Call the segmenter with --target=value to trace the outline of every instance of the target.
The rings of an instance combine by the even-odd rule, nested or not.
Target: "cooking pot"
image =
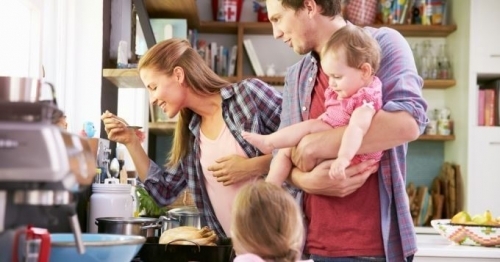
[[[161,228],[162,232],[166,231],[166,230],[181,226],[188,226],[195,227],[201,229],[200,214],[197,208],[192,206],[188,206],[184,207],[174,208],[166,212],[168,216],[162,216],[158,219],[161,221]]]
[[[136,235],[143,236],[147,238],[152,237],[159,237],[161,234],[160,230],[161,226],[158,222],[158,218],[138,217],[101,217],[96,219],[95,223],[98,228],[98,233],[118,234],[127,235]]]
[[[41,86],[47,85],[50,89],[53,99],[53,103],[57,105],[54,86],[50,83],[39,80],[41,79],[22,77],[14,77],[0,76],[0,102],[31,102],[31,103],[40,101],[41,91]]]

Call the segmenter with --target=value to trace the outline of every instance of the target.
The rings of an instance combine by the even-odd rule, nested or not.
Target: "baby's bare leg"
[[[241,132],[243,138],[249,142],[251,144],[258,148],[262,153],[267,154],[271,153],[275,148],[274,147],[270,142],[271,138],[269,137],[274,134],[264,135],[263,135],[256,133],[252,133],[244,131]]]
[[[323,131],[331,129],[331,126],[319,119],[312,119],[288,126],[279,130],[274,133],[267,135],[263,135],[242,131],[243,138],[256,147],[262,152],[266,154],[272,152],[272,150],[282,148],[286,148],[296,146],[303,137],[309,134]]]
[[[292,167],[292,163],[290,158],[291,152],[291,148],[283,148],[278,151],[271,162],[270,169],[269,173],[265,181],[276,185],[281,187],[283,183],[286,179],[290,173]]]

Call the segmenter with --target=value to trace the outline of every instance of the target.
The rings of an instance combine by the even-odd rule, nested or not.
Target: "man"
[[[416,249],[416,239],[405,189],[407,143],[418,138],[427,123],[426,104],[421,93],[423,82],[417,73],[411,50],[406,41],[397,31],[387,28],[376,29],[367,27],[368,32],[376,39],[382,49],[380,70],[376,73],[383,83],[383,110],[376,114],[358,153],[368,153],[386,150],[376,173],[376,163],[361,163],[346,170],[346,180],[331,180],[328,176],[328,170],[332,159],[336,158],[344,128],[339,128],[306,136],[295,149],[292,159],[296,167],[291,174],[291,182],[304,191],[303,204],[307,227],[306,245],[304,252],[316,261],[412,261]],[[304,55],[301,61],[289,68],[287,73],[282,106],[281,127],[319,116],[324,110],[324,91],[328,86],[328,77],[321,71],[319,55],[324,45],[334,32],[348,23],[341,16],[341,0],[266,0],[268,16],[273,26],[273,35],[287,44],[298,54]]]

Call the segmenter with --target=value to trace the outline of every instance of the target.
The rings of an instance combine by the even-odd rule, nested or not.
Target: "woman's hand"
[[[208,167],[208,170],[213,172],[213,176],[217,179],[218,182],[222,182],[224,186],[234,184],[243,180],[246,180],[253,176],[251,171],[250,173],[248,167],[246,163],[249,159],[238,155],[230,155],[217,159],[215,164]]]
[[[127,128],[125,124],[123,124],[127,122],[113,114],[106,110],[101,116],[101,120],[102,120],[105,127],[105,130],[109,139],[115,142],[121,143],[122,144],[127,145],[133,142],[138,141],[138,138],[135,133],[135,130]],[[116,119],[120,119],[123,123],[118,120]]]
[[[377,171],[379,166],[378,162],[372,160],[363,162],[349,167],[345,170],[346,179],[341,180],[331,179],[328,173],[333,160],[328,160],[322,162],[309,172],[303,172],[296,168],[293,169],[290,177],[291,183],[308,193],[330,196],[344,197],[354,192],[363,185],[368,177],[372,174]]]

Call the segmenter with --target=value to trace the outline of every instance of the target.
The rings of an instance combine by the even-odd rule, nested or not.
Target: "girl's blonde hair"
[[[255,254],[266,260],[282,262],[291,262],[300,259],[302,242],[304,235],[304,229],[300,210],[298,205],[290,194],[280,187],[263,181],[262,179],[243,187],[236,196],[233,207],[231,232],[233,244],[237,250]]]
[[[368,63],[372,68],[373,74],[377,73],[380,63],[380,55],[381,51],[377,41],[362,28],[351,24],[349,24],[334,32],[324,47],[322,51],[321,57],[324,57],[325,54],[329,52],[343,52],[348,66],[354,68],[359,68],[364,63]]]
[[[202,96],[208,96],[220,93],[220,89],[229,86],[229,82],[223,79],[215,73],[208,67],[203,59],[191,46],[187,40],[174,38],[158,43],[148,50],[140,60],[138,64],[138,70],[147,69],[163,73],[168,76],[172,76],[175,67],[179,67],[183,69],[185,78],[185,85],[191,89],[196,94]],[[192,148],[191,139],[191,134],[188,127],[194,112],[186,107],[179,112],[179,116],[173,139],[172,146],[166,166],[176,166],[184,156],[185,157]]]

